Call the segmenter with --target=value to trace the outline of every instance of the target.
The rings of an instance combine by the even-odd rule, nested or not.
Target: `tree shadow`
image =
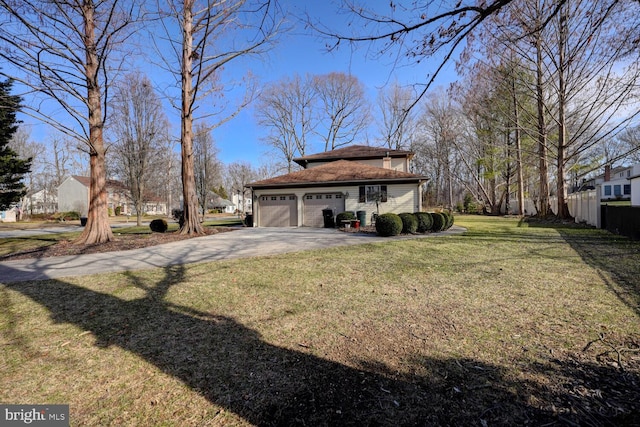
[[[177,378],[210,401],[229,410],[255,425],[274,426],[300,425],[306,426],[499,425],[533,425],[554,424],[583,425],[632,424],[640,401],[640,377],[636,374],[623,375],[613,367],[553,361],[543,366],[528,366],[531,376],[562,377],[561,384],[596,384],[599,377],[615,376],[619,384],[609,393],[619,399],[610,405],[608,396],[593,399],[570,388],[553,389],[533,381],[522,381],[511,370],[470,359],[440,359],[417,357],[409,362],[419,373],[399,373],[382,364],[356,360],[357,368],[265,342],[257,332],[232,318],[171,303],[165,297],[170,288],[184,281],[185,269],[179,265],[164,268],[164,278],[150,288],[129,272],[129,280],[145,292],[145,296],[134,300],[124,300],[59,280],[6,284],[6,288],[19,292],[47,309],[55,322],[72,324],[92,333],[99,347],[116,346],[141,357],[167,374]]]
[[[594,268],[608,288],[617,296],[620,301],[633,311],[640,317],[640,242],[621,236],[615,235],[605,230],[597,230],[580,226],[556,224],[548,224],[532,222],[528,226],[535,227],[555,228],[565,242],[569,244],[586,264]]]

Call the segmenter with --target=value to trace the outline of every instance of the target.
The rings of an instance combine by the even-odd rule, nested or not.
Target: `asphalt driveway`
[[[464,232],[465,228],[454,226],[445,232],[411,236],[383,237],[361,233],[346,233],[333,229],[303,228],[241,228],[234,231],[138,249],[116,252],[19,260],[0,262],[0,283],[7,283],[34,280],[39,280],[113,272],[149,269],[173,265],[252,257],[308,250],[387,241],[397,239],[430,238]]]

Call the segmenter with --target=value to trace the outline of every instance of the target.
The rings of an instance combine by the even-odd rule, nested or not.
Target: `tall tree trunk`
[[[183,17],[183,33],[182,67],[181,71],[182,75],[181,136],[182,172],[183,196],[183,223],[179,234],[202,234],[204,230],[199,220],[198,209],[198,199],[196,190],[193,153],[193,115],[192,111],[193,97],[192,79],[193,41],[193,0],[184,0]]]
[[[565,163],[566,131],[566,84],[565,77],[566,66],[565,61],[566,55],[565,55],[567,32],[567,20],[568,6],[565,5],[560,15],[558,55],[558,110],[558,137],[557,160],[557,186],[556,190],[557,196],[557,217],[563,219],[568,219],[571,217],[566,200],[565,175],[564,169]]]
[[[548,215],[551,211],[549,201],[548,165],[547,144],[547,137],[544,102],[543,87],[543,64],[542,55],[541,36],[538,35],[536,41],[536,92],[537,104],[538,126],[538,145],[539,167],[539,198],[538,215],[543,217]]]
[[[518,213],[520,215],[524,215],[524,184],[522,158],[521,140],[519,116],[516,88],[515,76],[512,76],[513,111],[514,117],[514,137],[516,149],[516,158],[517,180]]]
[[[105,157],[106,151],[103,136],[103,122],[101,104],[101,91],[98,79],[99,62],[96,47],[94,13],[95,6],[91,0],[85,0],[83,4],[83,13],[85,36],[86,66],[86,75],[88,92],[89,126],[90,172],[89,208],[87,214],[87,222],[83,233],[75,242],[81,244],[93,244],[107,242],[113,240],[113,234],[109,223],[106,184],[106,168]]]
[[[507,148],[506,159],[507,163],[506,164],[505,190],[505,214],[509,215],[511,210],[510,201],[510,193],[512,170],[512,164],[511,159],[512,153],[511,144],[512,146],[510,131],[509,133],[508,128],[505,132],[505,136]]]

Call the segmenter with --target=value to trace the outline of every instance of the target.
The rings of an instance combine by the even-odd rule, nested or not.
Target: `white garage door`
[[[342,193],[318,193],[316,194],[309,194],[305,195],[304,200],[303,225],[310,227],[324,227],[323,209],[332,209],[334,214],[344,212],[345,206],[345,202]]]
[[[270,195],[268,196],[261,196],[259,202],[259,220],[258,225],[262,227],[280,227],[297,226],[297,200],[295,195]]]

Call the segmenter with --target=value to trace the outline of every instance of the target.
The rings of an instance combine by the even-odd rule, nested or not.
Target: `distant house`
[[[74,175],[65,179],[58,188],[58,212],[77,211],[82,216],[88,213],[89,194],[90,178],[81,176]],[[107,180],[107,199],[108,207],[114,214],[119,206],[120,214],[126,214],[130,215],[135,214],[135,209],[131,201],[130,193],[126,187],[121,182],[114,180]],[[144,211],[143,213],[155,215],[167,215],[167,204],[156,197],[149,196],[143,207]]]
[[[223,198],[217,195],[215,195],[208,204],[208,208],[221,211],[223,213],[228,213],[232,214],[235,213],[236,207],[232,201]]]
[[[52,213],[56,211],[58,203],[57,200],[57,191],[56,193],[43,189],[24,198],[24,212],[28,214],[35,214]]]
[[[346,211],[363,212],[368,219],[372,213],[396,213],[421,211],[422,207],[422,187],[428,178],[410,172],[410,161],[413,156],[413,152],[357,145],[343,148],[293,159],[305,169],[303,170],[248,184],[253,194],[253,216],[254,226],[263,227],[278,227],[297,226],[322,227],[324,223],[323,211],[331,209],[334,214]]]
[[[574,188],[572,192],[579,192],[589,190],[593,190],[599,185],[602,191],[601,201],[618,200],[630,200],[632,195],[632,178],[637,177],[640,173],[640,164],[629,166],[624,166],[612,168],[608,165],[605,166],[604,173],[590,179],[584,181],[578,186]]]

